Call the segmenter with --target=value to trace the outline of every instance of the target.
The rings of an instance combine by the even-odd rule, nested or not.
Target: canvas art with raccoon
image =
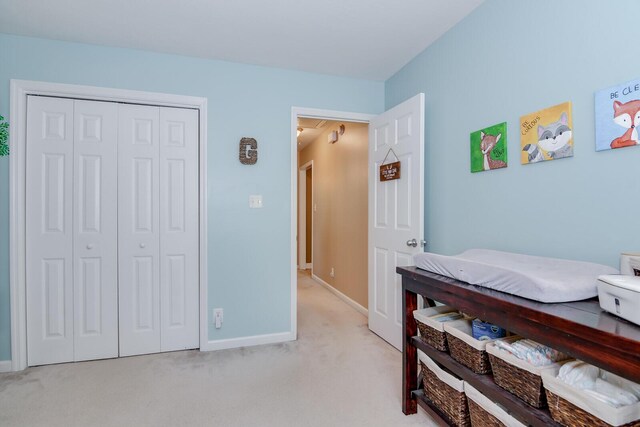
[[[573,128],[571,114],[571,103],[568,102],[551,107],[523,116],[520,121],[521,145],[521,164],[527,164],[572,157],[574,151]]]

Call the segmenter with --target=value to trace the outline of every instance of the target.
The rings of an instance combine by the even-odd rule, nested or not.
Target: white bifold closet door
[[[199,138],[198,111],[193,109],[160,108],[160,281],[161,319],[161,351],[169,351],[199,347],[199,203],[198,146]]]
[[[121,105],[119,122],[118,229],[120,337],[120,355],[125,356],[198,347],[198,261],[198,170],[197,153],[198,141],[197,110]]]
[[[117,104],[44,97],[29,96],[27,121],[26,208],[26,275],[28,364],[33,365],[114,357],[118,356],[117,303],[117,247],[115,237],[117,230],[115,198],[117,194]]]
[[[197,110],[30,96],[27,103],[26,218],[26,244],[27,352],[29,366],[194,348],[199,347],[199,317],[198,114]]]

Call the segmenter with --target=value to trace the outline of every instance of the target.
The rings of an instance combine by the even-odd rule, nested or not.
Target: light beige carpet
[[[0,426],[285,426],[367,426],[434,425],[424,413],[405,417],[401,410],[401,354],[367,329],[367,319],[305,275],[299,275],[298,342],[212,352],[187,351],[107,360],[36,367],[17,373],[0,374]]]

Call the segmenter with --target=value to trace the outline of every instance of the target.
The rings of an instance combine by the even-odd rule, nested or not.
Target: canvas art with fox
[[[640,80],[635,80],[596,92],[595,99],[596,139],[596,151],[615,149],[639,145],[638,131],[637,129],[640,124]]]

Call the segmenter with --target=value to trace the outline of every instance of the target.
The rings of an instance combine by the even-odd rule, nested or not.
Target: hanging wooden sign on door
[[[379,168],[380,180],[381,182],[395,180],[400,179],[401,175],[401,163],[394,151],[390,148],[385,157],[382,163]],[[385,164],[387,157],[391,152],[395,156],[397,161],[391,163]]]
[[[395,162],[380,166],[380,181],[388,181],[393,180],[400,179],[401,173],[400,175],[401,169],[401,163],[399,162]]]

